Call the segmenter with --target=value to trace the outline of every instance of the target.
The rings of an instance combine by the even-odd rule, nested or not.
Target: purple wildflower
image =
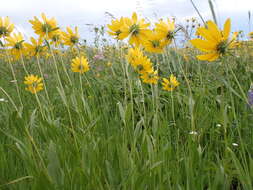
[[[248,93],[248,101],[250,106],[252,106],[253,104],[253,90],[249,90]]]
[[[253,106],[253,84],[252,84],[248,92],[248,104],[251,106]]]
[[[104,58],[104,56],[102,52],[100,52],[93,57],[94,61],[99,60],[105,59]]]

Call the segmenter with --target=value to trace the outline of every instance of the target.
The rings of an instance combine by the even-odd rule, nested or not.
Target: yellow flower
[[[19,59],[24,52],[24,48],[23,41],[24,43],[23,35],[20,33],[14,33],[13,35],[6,38],[7,43],[4,45],[11,48],[7,50],[10,52],[10,53],[16,60]]]
[[[47,59],[52,56],[52,54],[48,52],[45,54],[45,58]]]
[[[165,40],[162,39],[164,38],[160,36],[162,35],[158,35],[158,33],[153,33],[155,32],[148,34],[148,39],[143,42],[143,46],[144,46],[146,51],[152,53],[162,53],[164,49],[164,48],[167,44]]]
[[[9,19],[9,17],[4,17],[6,18],[1,17],[3,18],[0,18],[0,38],[3,37],[5,37],[10,36],[10,35],[14,28],[14,24],[11,23]]]
[[[81,56],[81,58],[77,57],[73,59],[72,60],[71,68],[73,72],[80,72],[78,73],[82,74],[86,72],[89,71],[89,65],[87,59],[85,57]]]
[[[124,19],[122,16],[119,21],[119,19],[112,20],[110,25],[109,23],[107,26],[111,31],[108,31],[108,34],[112,36],[114,36],[115,39],[120,39],[118,38],[121,33],[122,33],[121,28],[124,24]]]
[[[158,72],[153,70],[153,68],[151,72],[146,72],[142,73],[140,77],[144,83],[151,84],[157,84],[157,83],[159,79]]]
[[[55,31],[56,31],[60,28],[57,27],[57,22],[55,18],[51,18],[51,19],[46,18],[45,14],[43,12],[41,15],[43,21],[41,21],[36,17],[34,17],[34,20],[33,20],[28,21],[33,25],[32,27],[34,30],[36,34],[40,36],[40,38],[51,39]]]
[[[162,81],[163,89],[164,90],[168,91],[172,91],[178,86],[179,86],[180,83],[179,83],[176,78],[172,73],[169,78],[170,79],[163,78],[163,83]]]
[[[129,63],[133,65],[135,68],[136,59],[140,57],[144,57],[144,56],[141,50],[140,49],[135,47],[136,48],[130,48],[128,51],[128,55],[127,53],[126,57]]]
[[[201,27],[197,29],[197,33],[204,38],[204,40],[200,39],[194,39],[190,41],[193,46],[197,48],[201,51],[207,53],[203,55],[199,55],[196,57],[200,60],[214,61],[220,57],[226,54],[229,48],[233,48],[235,44],[235,37],[234,37],[230,40],[229,41],[229,37],[231,26],[231,22],[228,18],[224,25],[224,29],[220,30],[214,22],[210,21],[207,22],[207,27],[209,28]]]
[[[253,32],[250,32],[248,35],[251,40],[253,40]]]
[[[107,64],[108,67],[111,67],[112,65],[111,61],[110,63],[109,61]]]
[[[128,61],[139,74],[145,73],[148,72],[152,72],[153,70],[151,61],[147,57],[143,55],[142,51],[138,48],[130,48],[126,57]]]
[[[54,47],[58,47],[62,42],[63,38],[63,32],[60,30],[56,30],[58,31],[55,31],[52,35],[51,39],[50,44],[56,46]]]
[[[146,39],[148,35],[151,31],[148,29],[149,23],[145,23],[145,21],[144,19],[138,20],[137,14],[135,13],[133,13],[132,18],[125,18],[124,21],[124,25],[120,28],[121,32],[118,36],[118,39],[122,40],[128,37],[129,35],[129,43],[138,47],[141,43],[142,45],[142,41]]]
[[[29,75],[25,77],[24,85],[25,83],[27,86],[26,90],[32,92],[30,93],[34,94],[44,89],[43,88],[42,78],[35,75],[36,76],[32,75]]]
[[[27,55],[32,56],[42,55],[46,53],[47,48],[44,44],[43,46],[43,42],[42,38],[41,38],[37,40],[35,38],[31,37],[30,40],[31,40],[31,44],[27,43],[24,43],[24,45],[26,48]]]
[[[64,32],[62,33],[63,37],[63,44],[70,46],[73,46],[78,44],[80,36],[79,37],[78,29],[79,28],[75,27],[75,32],[73,32],[73,30],[69,27],[65,28],[67,29],[67,32]]]
[[[169,44],[172,42],[172,41],[175,35],[175,25],[174,21],[170,21],[168,18],[167,22],[165,22],[162,20],[160,20],[158,24],[157,22],[155,25],[156,26],[155,30],[157,34],[160,39],[164,39],[168,45]]]
[[[152,73],[153,71],[153,67],[151,62],[150,59],[146,59],[148,58],[144,59],[142,62],[138,62],[140,63],[136,68],[136,69],[139,74],[148,73]]]

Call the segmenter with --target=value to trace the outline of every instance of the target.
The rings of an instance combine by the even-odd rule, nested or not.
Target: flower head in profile
[[[30,93],[35,94],[40,91],[43,90],[43,85],[42,78],[35,75],[29,75],[25,77],[24,85],[25,84],[27,85],[26,90],[32,92]]]
[[[166,45],[167,45],[167,41],[165,41],[163,37],[161,37],[158,33],[154,32],[153,32],[149,34],[147,39],[145,41],[144,39],[143,45],[146,51],[152,53],[161,53],[163,52]]]
[[[23,35],[20,33],[15,33],[10,36],[6,38],[6,42],[5,46],[10,48],[8,50],[10,53],[16,60],[20,58],[24,52],[24,45],[23,41],[24,43]]]
[[[167,44],[170,44],[174,38],[175,36],[175,25],[174,21],[172,21],[168,19],[167,22],[166,22],[162,20],[161,20],[157,23],[154,25],[156,26],[155,29],[156,32],[158,37],[161,39],[164,39]]]
[[[230,41],[229,37],[231,28],[231,23],[230,19],[227,19],[224,25],[224,29],[220,30],[214,22],[210,21],[207,22],[207,28],[203,27],[197,28],[197,33],[204,39],[194,39],[190,41],[193,46],[197,48],[201,51],[206,53],[203,55],[199,55],[196,57],[200,60],[214,61],[223,56],[227,53],[229,49],[234,47],[235,45],[235,35]]]
[[[148,72],[146,72],[142,73],[140,77],[144,83],[151,84],[157,84],[157,83],[159,79],[158,72],[153,70],[152,68],[152,71]]]
[[[60,30],[56,30],[52,35],[50,43],[52,45],[54,45],[54,47],[58,47],[61,43],[62,45],[63,39],[63,32],[59,29]]]
[[[71,69],[73,72],[77,72],[81,74],[82,74],[88,71],[89,71],[90,67],[89,69],[89,65],[87,59],[83,56],[79,57],[77,57],[73,59],[72,58]]]
[[[111,21],[111,24],[108,24],[107,26],[109,29],[108,34],[112,36],[116,39],[119,39],[119,35],[122,33],[121,28],[124,24],[124,19],[122,16],[120,19],[116,19]]]
[[[144,83],[151,84],[157,84],[159,78],[158,76],[158,72],[156,71],[154,71],[153,65],[149,58],[143,54],[143,53],[140,49],[135,47],[136,48],[130,48],[127,55],[126,54],[126,58],[131,66],[140,74],[140,77]]]
[[[47,48],[44,44],[43,46],[43,42],[42,38],[39,38],[37,41],[35,38],[31,37],[31,39],[30,37],[31,43],[25,43],[24,45],[26,48],[26,54],[29,56],[37,56],[44,55],[46,52]]]
[[[248,35],[250,40],[253,40],[253,32],[250,32]]]
[[[137,14],[135,13],[133,13],[132,18],[124,18],[124,24],[120,29],[121,33],[118,35],[118,39],[122,40],[128,37],[129,37],[129,43],[138,47],[141,43],[142,45],[143,40],[147,39],[148,35],[151,31],[148,28],[150,24],[145,22],[145,20],[143,19],[138,20]]]
[[[30,20],[29,22],[33,25],[32,27],[34,30],[36,34],[40,36],[40,38],[51,39],[55,31],[56,31],[60,28],[57,27],[57,22],[55,18],[48,19],[44,13],[41,14],[42,20],[42,21],[40,20],[36,17],[34,17],[34,20]]]
[[[136,71],[140,74],[151,72],[153,71],[153,69],[152,64],[150,60],[147,56],[143,55],[143,52],[138,48],[131,48],[130,50],[129,48],[128,55],[127,53],[126,57],[128,61]]]
[[[134,67],[136,67],[139,63],[137,60],[143,57],[144,57],[143,53],[140,49],[135,47],[136,48],[131,48],[128,50],[128,54],[126,56],[127,61]]]
[[[62,32],[63,38],[63,44],[69,46],[73,46],[78,44],[80,36],[79,37],[78,29],[76,26],[74,31],[69,27],[68,27],[66,28],[67,32]]]
[[[163,84],[163,90],[169,91],[173,91],[177,86],[179,86],[180,83],[179,83],[176,78],[172,73],[168,79],[167,78],[163,78],[162,86]]]
[[[4,38],[10,36],[10,35],[14,28],[14,24],[11,23],[9,19],[9,17],[5,17],[0,18],[0,38],[2,37]]]

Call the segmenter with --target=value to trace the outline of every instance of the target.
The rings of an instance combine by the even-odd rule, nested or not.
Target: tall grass
[[[253,77],[251,48],[247,46],[237,49],[235,54],[213,63],[200,62],[195,59],[196,50],[188,49],[168,48],[165,53],[157,56],[150,55],[153,61],[159,64],[160,75],[166,77],[171,73],[175,74],[180,82],[180,87],[172,92],[162,91],[160,86],[143,84],[136,75],[125,60],[126,48],[120,44],[100,46],[99,51],[103,51],[104,57],[101,61],[93,58],[98,52],[97,48],[82,46],[78,52],[64,50],[61,54],[55,54],[51,48],[51,57],[37,57],[30,59],[24,59],[24,65],[20,62],[9,62],[10,58],[2,57],[0,64],[0,98],[4,99],[0,104],[0,189],[88,189],[132,190],[141,189],[179,189],[197,190],[212,189],[253,189],[253,161],[252,157],[253,149],[253,116],[252,107],[248,106],[247,93]],[[26,74],[25,69],[30,73],[43,76],[46,89],[35,96],[24,90],[23,78]],[[83,77],[70,71],[70,60],[81,53],[87,54],[92,69]],[[182,55],[181,50],[187,51],[187,59]],[[108,66],[107,62],[111,62],[112,66]]]

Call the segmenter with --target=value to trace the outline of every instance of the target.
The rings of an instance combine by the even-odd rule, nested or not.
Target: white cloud
[[[0,10],[0,16],[9,16],[20,30],[30,35],[32,31],[31,24],[27,22],[34,17],[32,16],[40,16],[40,12],[45,12],[48,17],[55,16],[61,26],[79,26],[81,33],[88,33],[87,23],[96,24],[104,24],[109,22],[109,18],[104,15],[105,11],[112,13],[115,17],[124,16],[131,16],[132,12],[136,11],[143,16],[149,18],[151,21],[157,19],[155,18],[176,16],[180,20],[191,17],[199,17],[191,4],[190,0],[6,0],[1,3]],[[233,22],[237,28],[247,28],[247,13],[250,8],[253,9],[253,0],[213,0],[215,5],[215,9],[217,13],[219,22],[222,23],[228,17],[232,17]],[[206,20],[211,18],[211,13],[207,0],[193,0],[203,16]]]
[[[253,9],[253,0],[216,0],[217,8],[218,6],[219,11],[236,12],[243,12],[252,11]]]

